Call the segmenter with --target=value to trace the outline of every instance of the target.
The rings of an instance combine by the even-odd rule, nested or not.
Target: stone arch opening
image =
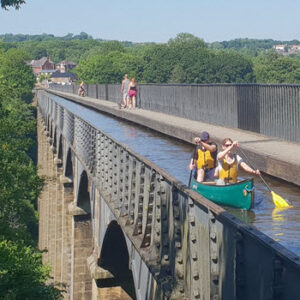
[[[57,146],[57,132],[55,127],[54,131],[53,140],[53,147],[56,148]]]
[[[49,119],[49,137],[52,138],[53,136],[53,125],[51,121],[51,119]]]
[[[65,168],[65,176],[69,178],[71,182],[73,188],[73,169],[72,154],[71,149],[70,147],[67,153],[66,163]]]
[[[107,279],[101,279],[97,280],[97,284],[98,288],[116,287],[120,287],[122,291],[129,295],[132,299],[136,299],[134,283],[133,277],[129,265],[129,256],[126,241],[123,232],[121,228],[116,221],[112,221],[108,227],[104,239],[100,258],[98,261],[98,265],[102,268],[109,271],[114,277]]]
[[[63,160],[63,138],[61,134],[59,139],[58,154],[58,159]]]
[[[89,186],[87,174],[84,170],[80,177],[79,189],[78,190],[77,207],[81,208],[81,210],[74,210],[73,229],[73,236],[74,238],[72,247],[73,247],[72,287],[71,287],[73,299],[92,299],[92,280],[86,259],[92,254],[93,248],[93,238],[91,216]]]
[[[74,186],[73,181],[74,175],[72,157],[71,149],[69,147],[66,163],[65,176],[68,178],[63,178],[63,195],[64,195],[62,203],[62,256],[61,279],[62,283],[66,284],[66,298],[70,297],[71,293],[70,287],[72,286],[72,282],[70,274],[72,274],[72,228],[73,216],[69,210],[69,205],[74,202]]]
[[[80,178],[80,181],[78,193],[78,197],[77,206],[84,210],[89,216],[91,212],[90,199],[89,188],[89,184],[87,174],[85,171],[83,171]]]
[[[49,115],[48,114],[47,121],[47,130],[50,135],[51,133],[51,124]]]

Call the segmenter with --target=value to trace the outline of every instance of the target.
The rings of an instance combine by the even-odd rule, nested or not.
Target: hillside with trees
[[[38,227],[37,200],[44,181],[37,176],[36,155],[36,129],[35,108],[29,104],[32,99],[32,89],[34,85],[35,78],[30,67],[25,64],[29,54],[24,51],[17,49],[11,49],[6,52],[0,50],[0,175],[0,299],[59,299],[60,291],[53,285],[46,284],[50,277],[50,267],[42,264],[42,253],[37,249]]]
[[[31,59],[39,59],[46,56],[50,56],[52,61],[57,63],[63,60],[72,61],[79,64],[75,71],[78,76],[87,83],[119,83],[124,73],[128,73],[130,77],[135,77],[141,83],[183,83],[187,84],[216,83],[300,83],[299,76],[299,57],[289,57],[277,54],[273,50],[274,45],[282,43],[290,45],[300,43],[299,41],[277,41],[269,39],[262,40],[252,39],[237,39],[229,41],[206,43],[201,39],[188,33],[181,33],[166,43],[138,43],[115,41],[96,40],[86,33],[82,32],[78,35],[68,34],[62,37],[56,37],[50,34],[34,35],[20,35],[5,34],[1,36],[0,49],[6,51],[12,48],[25,50]]]
[[[300,41],[296,40],[288,41],[282,41],[270,39],[257,39],[239,38],[241,39],[236,39],[228,41],[216,42],[211,43],[207,44],[210,49],[221,50],[219,49],[228,50],[233,50],[243,54],[252,56],[256,56],[260,54],[265,54],[274,52],[273,47],[277,45],[284,45],[288,46],[295,45],[300,45]]]
[[[135,77],[139,82],[150,83],[217,83],[222,82],[226,83],[237,82],[241,83],[254,81],[253,68],[251,60],[235,52],[217,51],[208,49],[204,41],[190,34],[184,33],[177,35],[174,39],[170,39],[168,43],[164,44],[149,44],[136,47],[127,48],[116,44],[113,49],[109,49],[109,42],[103,43],[101,48],[93,49],[86,55],[82,57],[76,70],[77,75],[88,83],[119,83],[124,73],[128,73],[131,77]]]

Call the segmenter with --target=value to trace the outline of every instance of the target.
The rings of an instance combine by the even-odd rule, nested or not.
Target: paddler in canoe
[[[219,185],[230,184],[238,182],[238,172],[239,168],[243,169],[246,172],[253,175],[261,175],[259,169],[255,170],[245,163],[242,158],[238,155],[232,153],[232,149],[239,147],[237,141],[233,141],[229,138],[225,138],[222,143],[222,151],[217,154],[218,165],[215,175],[219,178],[216,183]]]
[[[218,204],[248,210],[253,206],[253,178],[238,181],[238,171],[239,167],[249,173],[252,174],[260,175],[260,171],[253,169],[244,162],[240,156],[232,153],[231,150],[238,146],[238,142],[234,142],[229,138],[225,138],[222,143],[222,150],[216,157],[217,166],[214,173],[215,176],[219,176],[217,183],[213,181],[206,181],[213,179],[206,175],[206,170],[202,167],[203,171],[197,169],[197,180],[190,178],[189,185],[191,189],[192,189],[206,198]],[[202,154],[197,147],[197,151],[193,157],[190,164],[190,169],[192,170],[193,165],[200,166],[202,165],[197,163]],[[209,140],[205,142],[201,141],[201,144],[210,144]],[[205,182],[202,177],[200,176],[204,173]],[[210,154],[215,157],[215,151]],[[202,152],[206,152],[203,148]]]
[[[194,141],[197,145],[192,155],[189,167],[191,174],[195,168],[197,172],[196,177],[197,182],[210,181],[215,181],[215,174],[217,163],[217,144],[210,141],[209,133],[204,131],[199,137],[194,138]],[[191,175],[189,180],[191,180]]]

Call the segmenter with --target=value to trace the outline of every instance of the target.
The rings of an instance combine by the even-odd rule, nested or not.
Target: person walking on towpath
[[[79,87],[78,91],[78,95],[84,97],[85,95],[85,93],[84,82],[82,81]]]
[[[217,156],[218,163],[217,172],[219,176],[217,183],[218,184],[236,183],[238,180],[238,171],[240,166],[245,172],[255,175],[260,175],[260,171],[252,169],[249,165],[247,165],[239,155],[231,153],[233,149],[238,147],[238,142],[236,141],[233,142],[231,138],[225,138],[222,143],[222,151],[219,152]]]
[[[137,84],[135,78],[132,78],[130,81],[128,88],[129,100],[129,108],[135,109],[136,105],[137,89]]]
[[[192,172],[196,167],[197,171],[197,175],[196,178],[197,182],[210,181],[214,181],[215,177],[215,173],[217,161],[216,159],[217,153],[217,144],[210,141],[209,133],[205,131],[201,133],[200,137],[195,137],[194,142],[199,145],[195,149],[190,161],[189,168]]]
[[[123,108],[124,108],[128,107],[128,103],[129,99],[128,94],[128,90],[130,81],[127,74],[125,74],[121,84],[121,88],[122,100],[121,105],[120,103],[119,108],[121,108],[123,104]]]

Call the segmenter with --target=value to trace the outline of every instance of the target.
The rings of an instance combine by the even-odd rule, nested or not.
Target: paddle
[[[188,183],[188,187],[190,187],[191,181],[193,170],[192,171],[191,169]],[[196,154],[197,144],[194,149],[193,156],[193,165],[195,162],[195,158]]]
[[[273,202],[276,208],[287,208],[292,207],[288,202],[279,195],[277,194],[273,191],[271,189],[264,179],[260,173],[259,175],[260,177],[263,182],[271,194]],[[241,148],[238,148],[239,150],[242,154],[247,160],[247,162],[251,167],[252,169],[257,170],[249,163],[249,159],[247,156]]]

